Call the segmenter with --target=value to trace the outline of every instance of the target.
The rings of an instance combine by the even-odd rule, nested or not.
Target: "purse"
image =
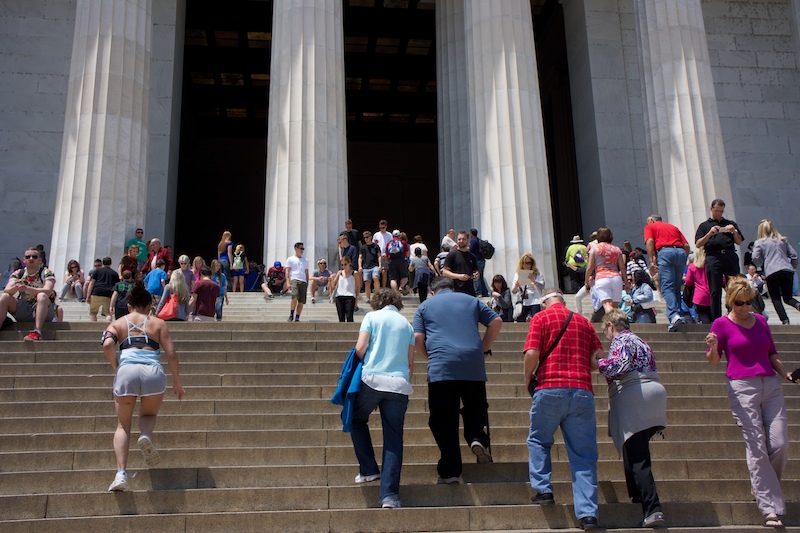
[[[520,296],[518,297],[516,302],[514,305],[513,314],[512,316],[515,321],[522,315],[523,309],[523,301],[527,296],[527,286],[523,286],[523,290],[520,292]]]
[[[157,317],[163,320],[167,321],[176,318],[179,303],[177,294],[171,294],[169,299],[158,314]]]
[[[558,344],[565,332],[574,313],[572,310],[569,314],[567,319],[561,329],[558,336],[547,350],[533,374],[532,378],[528,386],[528,391],[532,398],[533,397],[535,390],[538,385],[538,371],[546,359]]]

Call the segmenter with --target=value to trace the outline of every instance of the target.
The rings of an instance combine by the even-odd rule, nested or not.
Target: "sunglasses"
[[[26,255],[25,254],[24,259],[37,259],[40,257],[37,255]]]
[[[734,305],[738,307],[745,306],[745,305],[749,306],[754,304],[754,299],[749,299],[751,300],[743,301],[737,301],[739,300],[734,301]]]
[[[179,264],[183,265],[187,265],[190,263],[186,262],[179,262]]]
[[[302,250],[306,249],[303,247],[297,247],[297,249]]]

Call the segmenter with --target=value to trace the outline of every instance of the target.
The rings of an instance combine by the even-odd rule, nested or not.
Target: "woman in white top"
[[[335,274],[332,282],[336,289],[337,296],[335,301],[339,318],[339,322],[354,322],[353,316],[355,304],[356,292],[356,281],[353,272],[351,259],[347,256],[343,256],[341,260],[342,269]]]
[[[539,270],[531,253],[526,253],[521,256],[518,264],[517,271],[514,276],[512,286],[512,294],[520,294],[519,299],[522,303],[522,311],[516,318],[516,322],[525,322],[541,310],[540,304],[541,300],[541,294],[545,286],[545,278]],[[519,271],[530,271],[525,279],[520,279]]]

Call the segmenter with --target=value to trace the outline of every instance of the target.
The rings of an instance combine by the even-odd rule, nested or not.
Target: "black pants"
[[[488,428],[488,404],[486,398],[485,381],[448,380],[428,383],[428,397],[430,414],[429,426],[441,453],[437,468],[439,476],[443,478],[458,477],[462,472],[462,464],[458,433],[459,427],[459,412],[463,419],[465,440],[469,445],[476,439],[486,447],[490,446],[489,437],[484,428]]]
[[[711,319],[712,321],[722,316],[721,295],[723,287],[722,279],[725,275],[728,279],[732,276],[740,274],[738,258],[737,254],[733,252],[722,254],[707,255],[705,267],[709,289],[711,297]]]
[[[427,298],[429,281],[429,274],[421,274],[416,281],[416,289],[418,293],[420,303],[424,302]],[[417,276],[416,271],[413,275]]]
[[[568,275],[570,280],[571,290],[572,293],[577,293],[581,287],[585,285],[585,267],[579,267],[576,271],[569,267],[566,267],[568,271]]]
[[[335,302],[339,319],[339,322],[354,322],[353,316],[355,304],[355,297],[349,296],[336,296]]]
[[[800,304],[792,295],[793,276],[793,272],[788,270],[782,270],[772,274],[766,278],[766,281],[770,299],[771,299],[776,312],[782,322],[788,321],[788,316],[783,305],[784,302],[789,305],[797,309]]]
[[[645,518],[656,512],[660,512],[661,508],[651,467],[651,458],[649,448],[649,442],[651,435],[651,429],[647,429],[634,434],[623,444],[623,457],[626,482],[628,493],[634,502],[641,501],[643,512]]]

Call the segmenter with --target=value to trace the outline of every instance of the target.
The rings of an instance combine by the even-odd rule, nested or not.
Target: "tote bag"
[[[157,317],[163,320],[167,321],[173,319],[177,316],[177,311],[179,303],[177,294],[171,294],[168,301],[162,308]]]

